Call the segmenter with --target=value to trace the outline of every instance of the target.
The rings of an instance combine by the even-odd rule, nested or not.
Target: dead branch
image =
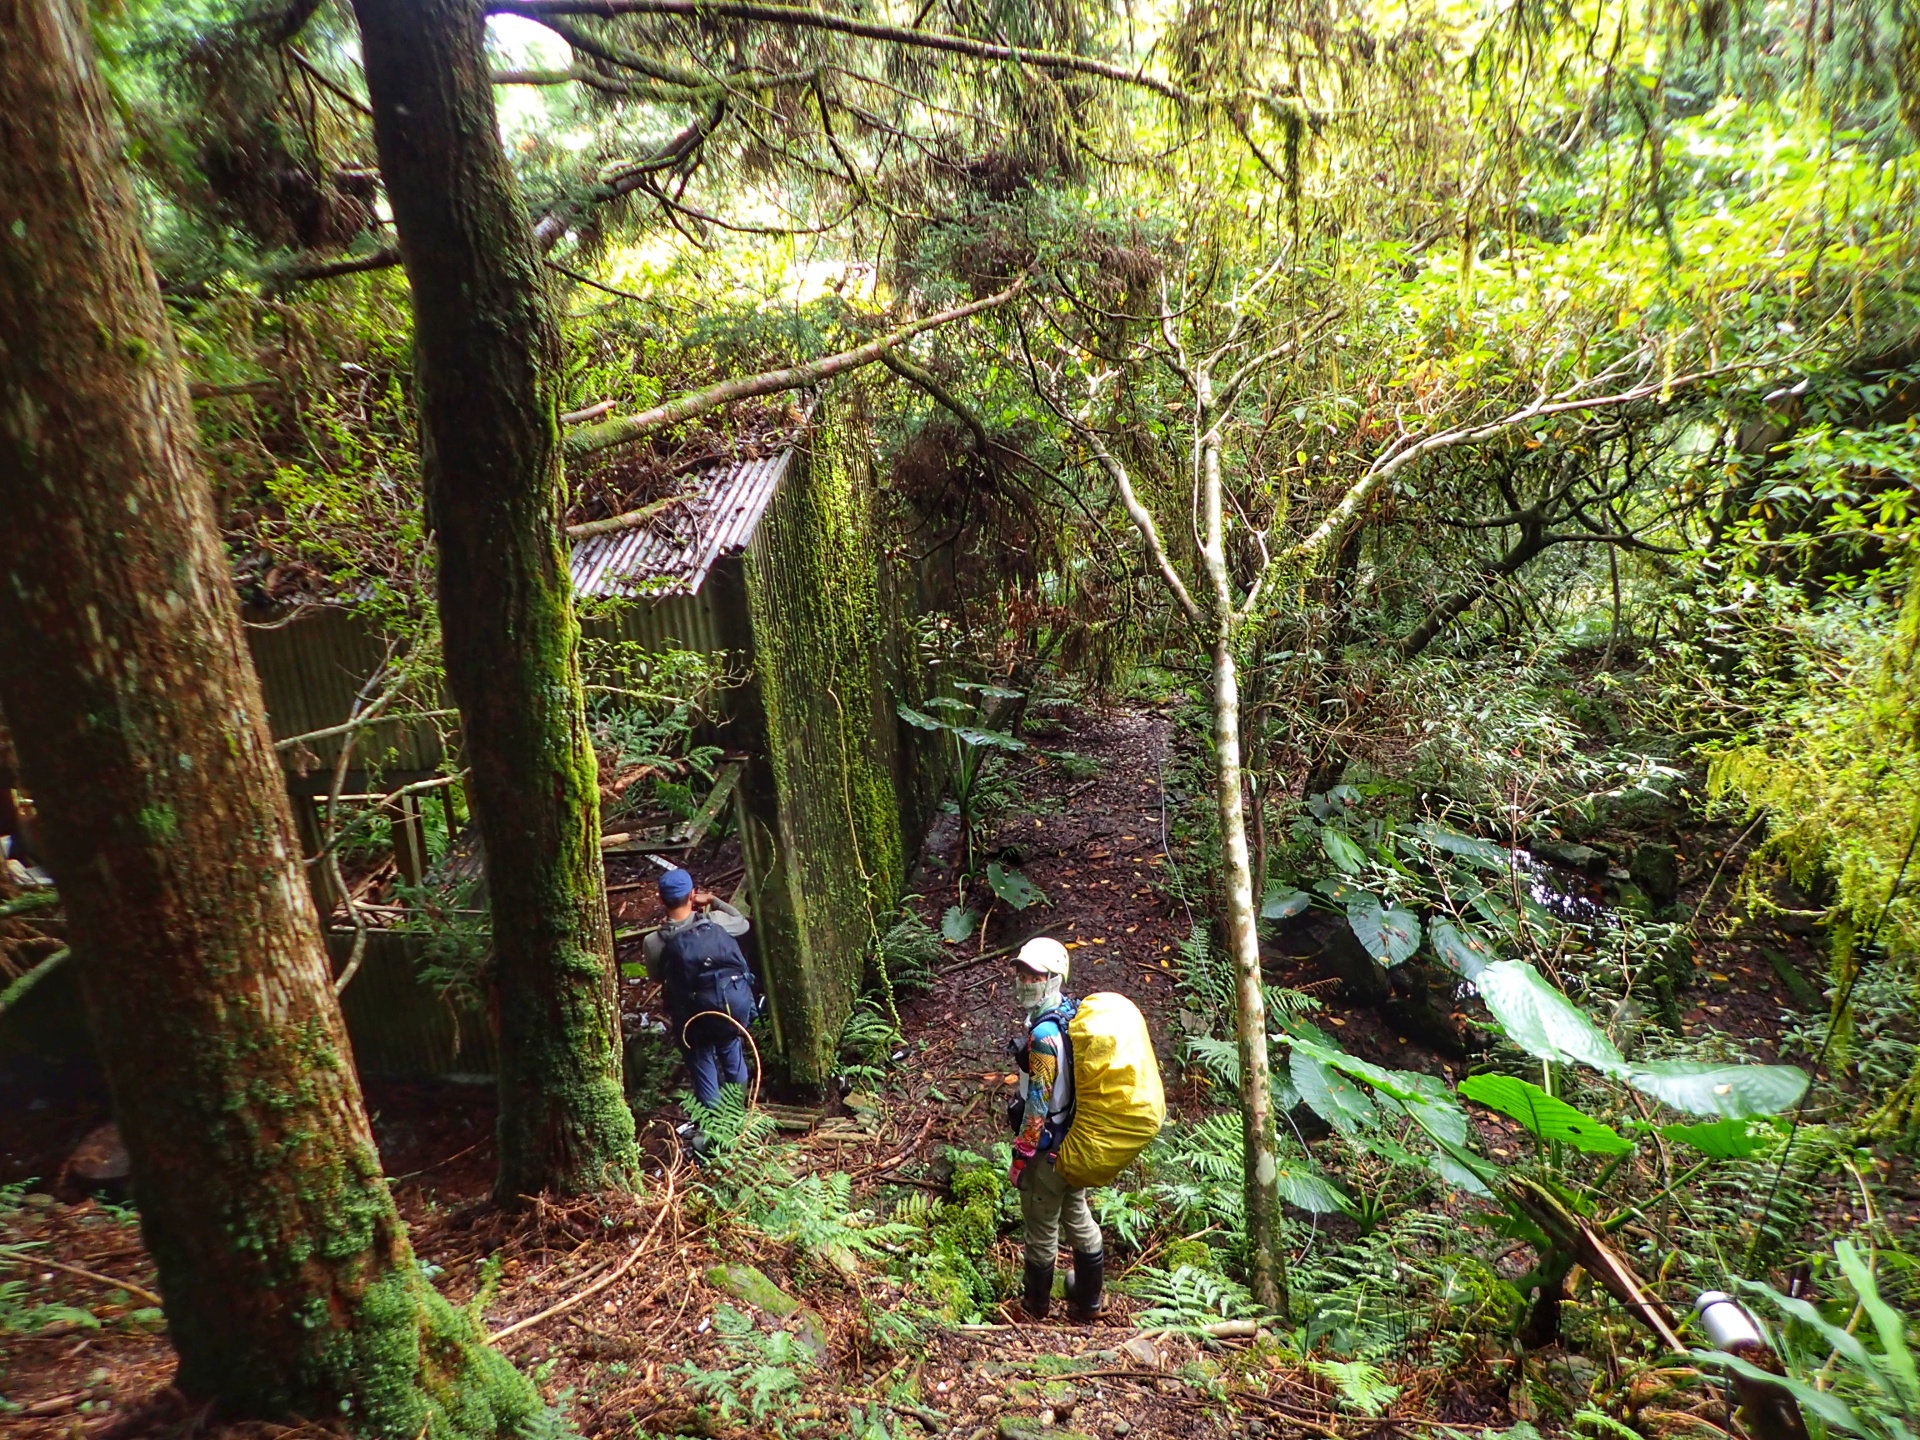
[[[577,541],[636,528],[646,523],[681,501],[683,496],[676,494],[656,500],[631,511],[608,518],[567,526],[564,533],[568,539]]]
[[[652,1225],[625,1260],[612,1272],[568,1297],[522,1320],[515,1322],[488,1336],[488,1344],[497,1345],[510,1336],[544,1321],[571,1308],[612,1285],[630,1271],[649,1251],[651,1243],[661,1224],[674,1207],[679,1170],[676,1163],[666,1171],[666,1189]]]
[[[567,438],[564,446],[571,457],[595,453],[636,439],[659,428],[705,414],[736,401],[815,386],[826,379],[883,359],[886,354],[922,333],[1002,306],[1022,292],[1029,278],[1024,275],[1005,290],[983,299],[927,316],[855,348],[793,366],[724,382],[687,394],[634,416],[613,419],[583,428]]]

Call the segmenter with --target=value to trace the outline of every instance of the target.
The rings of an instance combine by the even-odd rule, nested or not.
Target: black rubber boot
[[[1042,1267],[1028,1262],[1025,1269],[1024,1308],[1029,1317],[1035,1320],[1045,1320],[1050,1310],[1054,1272],[1054,1267],[1050,1265]]]
[[[1104,1252],[1085,1254],[1076,1251],[1073,1256],[1074,1264],[1070,1278],[1069,1297],[1076,1316],[1084,1321],[1095,1317],[1103,1311]]]

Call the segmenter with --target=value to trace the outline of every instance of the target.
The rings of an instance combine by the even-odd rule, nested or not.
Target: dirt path
[[[983,851],[1019,863],[1047,900],[1018,913],[998,905],[988,915],[986,934],[950,947],[945,971],[933,990],[900,1007],[910,1049],[908,1101],[944,1106],[949,1125],[936,1125],[957,1142],[983,1147],[1004,1136],[1000,1114],[1011,1069],[1007,1047],[1021,1032],[1021,1012],[1011,993],[1011,954],[978,959],[1042,931],[1063,940],[1073,957],[1067,993],[1118,992],[1131,998],[1147,1017],[1169,1082],[1178,1074],[1174,947],[1190,928],[1183,905],[1167,891],[1167,877],[1180,855],[1164,838],[1161,778],[1169,736],[1169,719],[1155,711],[1080,711],[1070,727],[1048,727],[1044,745],[1099,763],[1097,774],[1074,780],[1059,761],[1031,766],[1021,801],[1001,815],[983,842]],[[953,878],[959,844],[957,825],[949,815],[934,827],[910,881],[920,911],[932,926],[957,897]]]

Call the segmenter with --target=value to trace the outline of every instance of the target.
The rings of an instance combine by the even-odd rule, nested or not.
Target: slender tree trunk
[[[1257,907],[1248,849],[1240,749],[1238,678],[1230,628],[1224,624],[1212,653],[1212,699],[1216,761],[1216,785],[1223,858],[1228,938],[1236,968],[1237,1033],[1241,1072],[1241,1100],[1245,1153],[1245,1187],[1250,1256],[1250,1289],[1259,1303],[1284,1315],[1288,1304],[1286,1262],[1280,1234],[1282,1215],[1278,1184],[1277,1121],[1272,1097],[1266,1014],[1257,929]]]
[[[1204,539],[1200,550],[1210,584],[1215,634],[1212,646],[1212,685],[1217,801],[1226,897],[1228,938],[1236,967],[1236,1023],[1240,1061],[1250,1288],[1255,1299],[1270,1310],[1284,1314],[1289,1306],[1278,1177],[1278,1140],[1271,1085],[1266,1013],[1257,927],[1257,905],[1249,856],[1241,753],[1239,684],[1234,650],[1237,622],[1225,542],[1222,476],[1210,374],[1203,368],[1196,373],[1194,388]]]
[[[347,1045],[204,474],[192,443],[194,428],[106,93],[94,73],[87,16],[75,0],[0,0],[0,467],[0,513],[8,517],[10,553],[0,593],[0,677],[23,777],[39,805],[47,858],[67,907],[79,982],[132,1162],[144,1238],[156,1262],[182,1390],[244,1416],[340,1417],[358,1433],[407,1439],[511,1435],[539,1413],[539,1396],[421,1277],[383,1178]]]
[[[441,626],[449,684],[461,714],[462,742],[486,856],[500,1020],[500,1164],[495,1196],[503,1201],[545,1190],[573,1193],[628,1182],[638,1169],[633,1120],[622,1095],[616,981],[600,851],[596,763],[587,732],[568,564],[561,533],[562,474],[557,412],[561,344],[527,217],[501,148],[484,44],[484,12],[477,0],[355,0],[378,153],[412,291],[426,489],[438,542]]]

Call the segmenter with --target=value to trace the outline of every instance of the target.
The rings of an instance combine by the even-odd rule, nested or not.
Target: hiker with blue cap
[[[708,892],[697,890],[689,871],[677,867],[660,876],[659,893],[666,910],[665,922],[644,940],[647,974],[662,985],[663,1000],[686,1059],[693,1095],[705,1107],[717,1105],[722,1085],[736,1084],[745,1089],[749,1079],[744,1046],[745,1028],[758,1013],[751,969],[736,937],[746,934],[751,924],[734,906]]]

